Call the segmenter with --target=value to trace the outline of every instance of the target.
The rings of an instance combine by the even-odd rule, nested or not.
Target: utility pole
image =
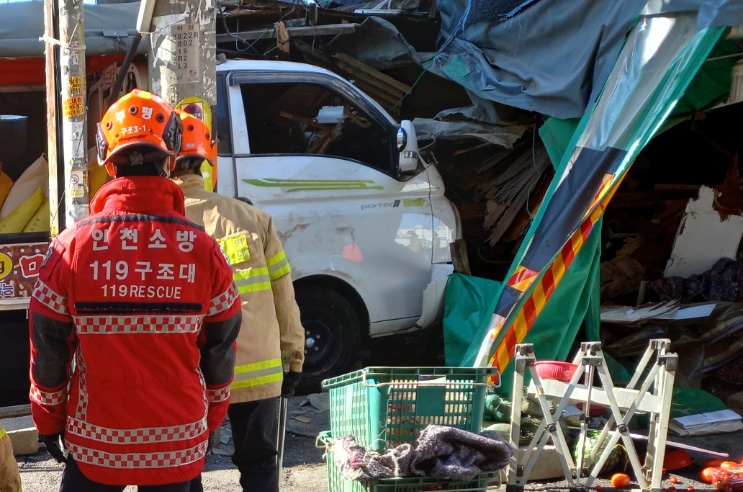
[[[55,238],[64,224],[59,214],[60,195],[57,168],[58,157],[57,100],[57,80],[56,76],[57,50],[52,42],[56,37],[57,20],[55,14],[56,10],[55,0],[45,0],[44,9],[45,68],[47,115],[47,157],[49,169],[49,192],[48,196],[50,205],[50,235]]]
[[[45,23],[47,50],[47,114],[54,122],[48,121],[49,137],[49,147],[54,149],[54,153],[49,152],[50,184],[50,204],[60,204],[59,185],[52,182],[61,164],[63,169],[62,192],[65,204],[63,218],[58,213],[52,227],[54,233],[89,214],[89,181],[87,157],[86,90],[86,75],[84,33],[84,8],[82,0],[45,0]],[[57,17],[56,39],[52,28],[55,13]],[[62,143],[61,159],[57,143],[61,135]],[[59,99],[61,104],[57,106],[57,86],[60,94]],[[57,65],[55,45],[59,51]]]
[[[150,91],[159,95],[177,109],[184,110],[205,122],[215,135],[212,117],[212,109],[216,104],[216,13],[215,0],[142,0],[137,23],[138,30],[143,36],[149,35],[150,41],[148,51],[149,83]],[[213,189],[215,170],[205,160],[201,168],[207,190]]]
[[[149,58],[149,72],[150,90],[175,106],[178,102],[190,97],[202,98],[210,106],[216,105],[216,21],[215,0],[143,0],[143,3],[153,3],[151,11]],[[142,4],[140,15],[140,20],[142,11],[148,7]],[[210,112],[212,108],[203,108]]]

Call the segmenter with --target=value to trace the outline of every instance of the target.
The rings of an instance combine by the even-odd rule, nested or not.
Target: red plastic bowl
[[[558,361],[538,361],[534,364],[538,377],[546,379],[552,379],[566,382],[570,382],[578,367],[577,365],[568,362]]]
[[[682,449],[673,449],[665,452],[664,459],[663,469],[668,470],[673,470],[686,467],[694,463],[694,460],[689,453]]]

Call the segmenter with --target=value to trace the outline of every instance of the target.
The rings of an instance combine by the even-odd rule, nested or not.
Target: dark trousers
[[[60,488],[60,492],[123,492],[126,486],[101,484],[88,479],[81,471],[72,457],[68,455],[66,464],[64,469]],[[152,486],[138,486],[138,492],[189,492],[190,481],[171,484]]]
[[[250,402],[230,404],[228,410],[229,417],[235,449],[232,460],[240,472],[240,484],[244,492],[279,492],[279,481],[277,461],[279,397],[266,399]],[[192,482],[191,492],[202,492],[201,477],[197,477]]]

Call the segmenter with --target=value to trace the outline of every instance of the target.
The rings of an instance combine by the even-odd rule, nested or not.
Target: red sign
[[[39,268],[50,244],[45,242],[26,244],[0,244],[0,302],[5,299],[27,298],[31,296],[38,273]]]

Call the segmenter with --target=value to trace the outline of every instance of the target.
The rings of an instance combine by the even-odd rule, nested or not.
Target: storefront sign
[[[47,242],[25,244],[0,244],[0,300],[5,299],[25,298],[30,297],[37,278],[39,269],[49,246]]]

